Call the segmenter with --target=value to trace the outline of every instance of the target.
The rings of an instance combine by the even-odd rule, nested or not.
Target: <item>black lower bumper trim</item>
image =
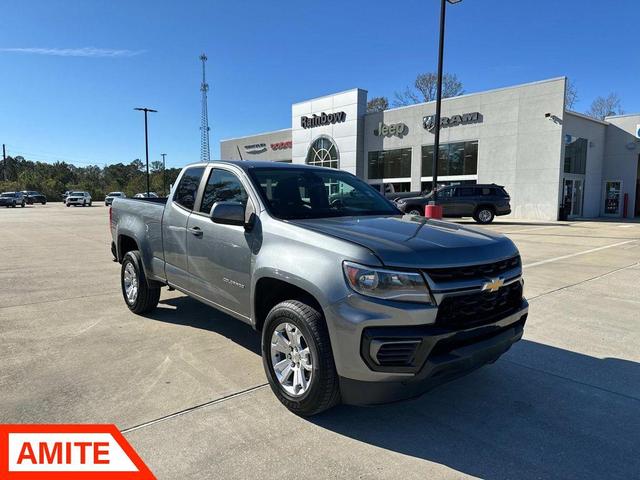
[[[341,400],[346,404],[365,405],[387,403],[416,397],[437,386],[464,375],[488,363],[493,363],[516,342],[521,339],[527,316],[526,312],[512,323],[491,331],[481,328],[473,332],[457,332],[457,334],[431,337],[427,343],[432,345],[418,373],[404,380],[391,382],[369,382],[340,377]],[[403,336],[407,336],[406,326],[402,331]],[[415,327],[417,331],[422,331],[421,327]]]

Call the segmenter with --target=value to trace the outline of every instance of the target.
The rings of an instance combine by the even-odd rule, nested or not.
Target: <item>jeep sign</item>
[[[346,112],[340,111],[341,112],[330,113],[328,114],[323,112],[319,115],[313,114],[313,117],[301,116],[301,124],[302,128],[310,128],[343,122],[346,120]]]
[[[399,123],[387,125],[381,122],[380,122],[377,129],[374,130],[374,135],[379,136],[393,136],[395,135],[401,137],[407,133],[408,127],[403,123]]]
[[[482,115],[478,112],[473,112],[469,113],[465,113],[461,115],[454,115],[450,117],[441,116],[440,121],[440,127],[442,128],[456,126],[465,124],[482,122]],[[429,131],[433,131],[435,127],[435,115],[431,115],[423,117],[423,127]]]

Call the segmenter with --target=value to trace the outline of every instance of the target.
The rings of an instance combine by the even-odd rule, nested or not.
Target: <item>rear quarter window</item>
[[[198,189],[204,171],[204,167],[193,167],[186,170],[181,179],[177,187],[173,200],[175,202],[189,210],[193,210]]]

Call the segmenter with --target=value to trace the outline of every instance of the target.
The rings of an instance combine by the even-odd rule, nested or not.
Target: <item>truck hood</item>
[[[384,265],[411,268],[433,268],[488,263],[516,255],[518,251],[513,242],[503,235],[476,228],[472,228],[448,222],[427,219],[409,215],[399,216],[348,217],[296,220],[290,221],[294,225],[345,240],[368,248],[379,258]]]

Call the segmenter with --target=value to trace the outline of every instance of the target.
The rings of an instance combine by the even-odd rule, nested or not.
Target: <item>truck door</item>
[[[191,291],[206,300],[249,319],[251,314],[250,293],[251,286],[250,277],[254,236],[253,231],[245,231],[243,226],[219,224],[212,221],[209,215],[214,203],[228,201],[241,202],[245,207],[250,200],[245,186],[240,178],[232,171],[223,167],[210,168],[198,210],[193,212],[188,220],[187,231],[188,267],[191,284]]]
[[[176,189],[171,202],[166,205],[162,221],[163,243],[165,262],[165,274],[169,283],[184,289],[189,289],[189,280],[187,260],[187,227],[188,219],[194,207],[201,179],[204,173],[205,167],[191,167],[184,172]]]

